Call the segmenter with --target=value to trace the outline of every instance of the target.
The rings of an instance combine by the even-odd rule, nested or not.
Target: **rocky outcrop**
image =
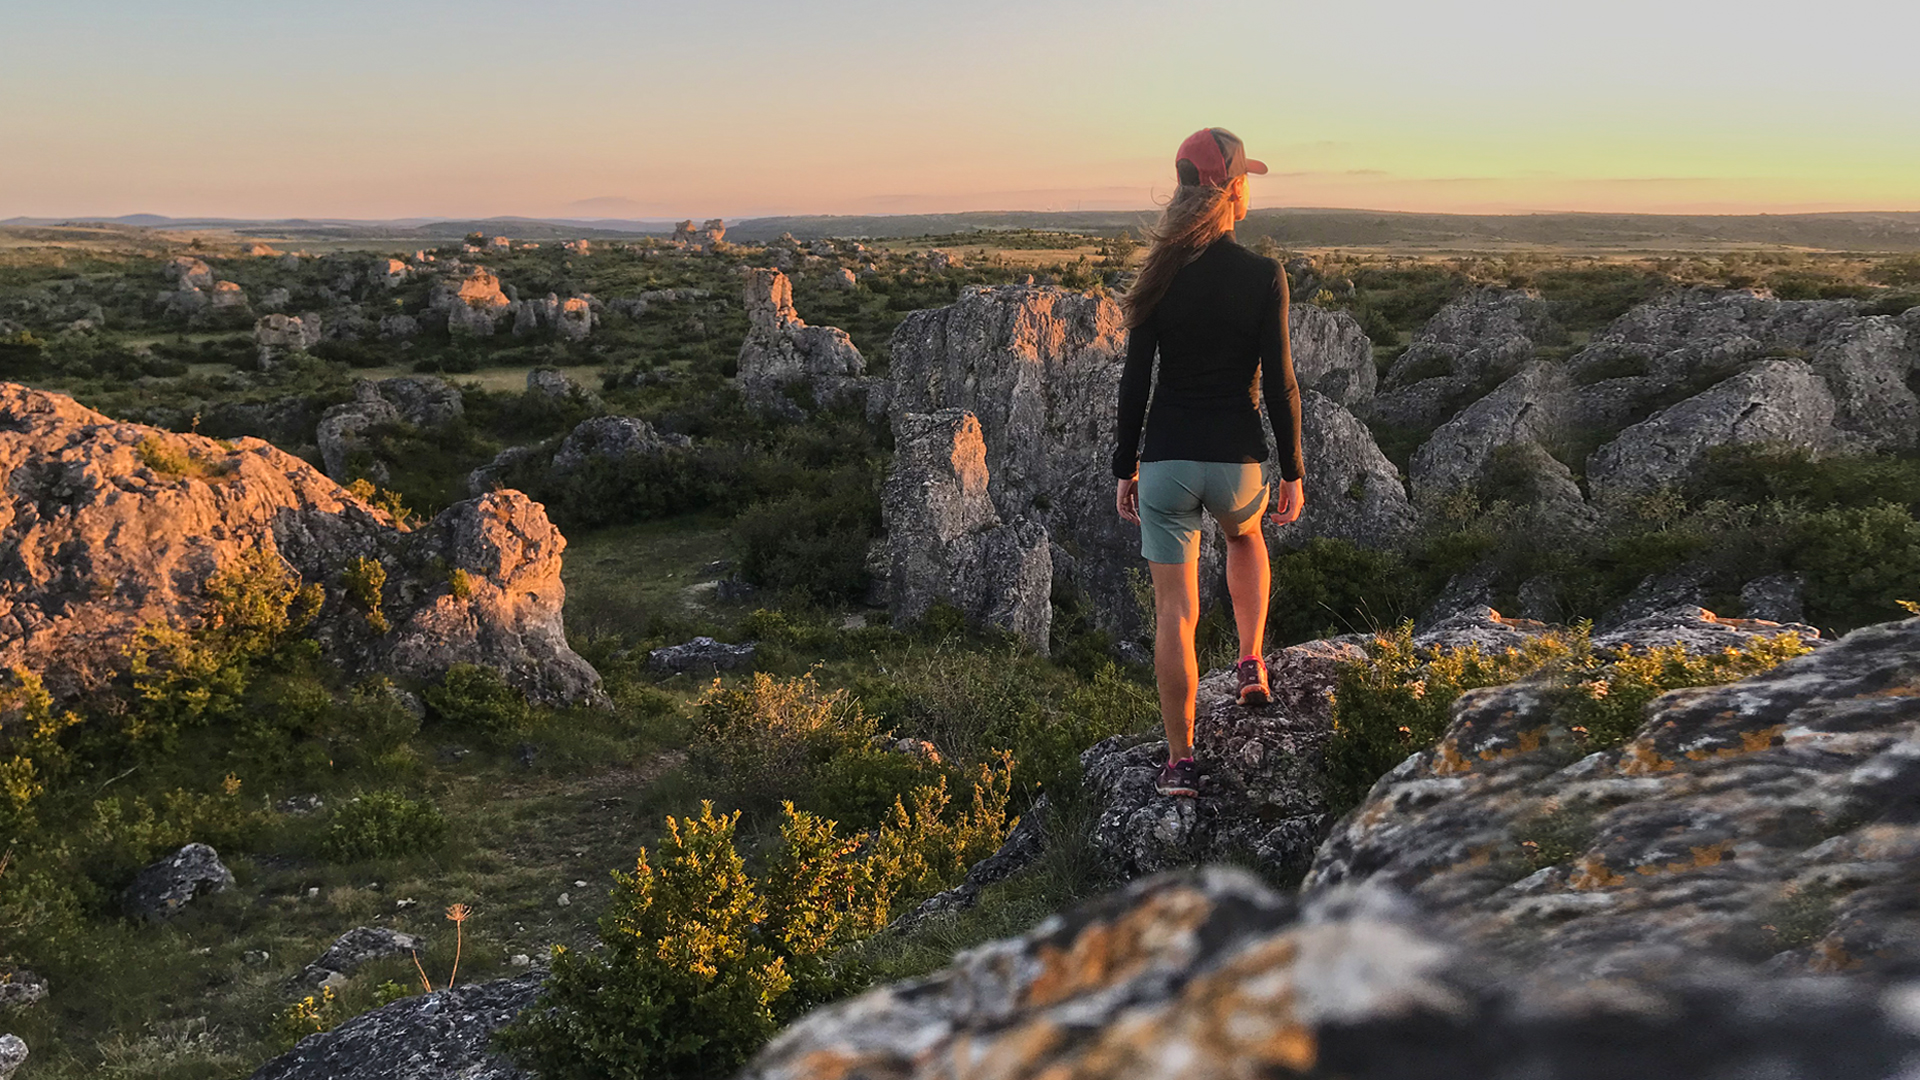
[[[942,971],[816,1010],[784,1031],[745,1069],[741,1080],[941,1080],[945,1078],[1126,1077],[1141,1080],[1234,1080],[1247,1077],[1322,1076],[1367,1080],[1484,1080],[1493,1076],[1556,1080],[1797,1077],[1806,1080],[1892,1079],[1920,1046],[1906,994],[1882,997],[1877,987],[1753,979],[1736,969],[1678,958],[1573,974],[1548,973],[1459,941],[1386,890],[1345,890],[1297,903],[1238,870],[1212,868],[1151,879],[1049,919],[1024,936],[967,950]]]
[[[310,985],[318,986],[332,979],[349,976],[367,963],[383,958],[408,955],[426,947],[422,938],[383,927],[360,926],[348,931],[335,940],[323,954],[302,971],[301,979]]]
[[[378,324],[379,337],[395,340],[407,340],[418,336],[420,329],[419,321],[413,316],[402,314],[383,315]]]
[[[216,310],[227,309],[246,309],[247,299],[243,289],[236,283],[224,280],[216,282],[208,292],[209,307]]]
[[[319,315],[293,316],[274,312],[257,320],[254,329],[254,343],[264,354],[269,350],[304,350],[324,339]],[[262,367],[269,366],[263,362]]]
[[[359,380],[354,383],[355,400],[328,408],[317,424],[316,439],[327,475],[343,480],[350,479],[351,457],[364,448],[364,432],[381,425],[406,423],[425,428],[440,427],[461,417],[465,411],[461,391],[444,380],[434,376],[407,376],[378,381]],[[380,483],[386,480],[384,464],[376,461],[363,463],[369,477]]]
[[[187,905],[199,898],[221,892],[233,886],[236,880],[213,848],[203,843],[189,843],[172,854],[140,870],[121,898],[129,916],[150,921],[163,921],[176,915]]]
[[[497,492],[453,507],[411,532],[300,460],[252,437],[229,442],[109,420],[63,396],[0,383],[0,474],[9,477],[0,512],[5,558],[0,564],[0,670],[19,664],[46,676],[49,687],[63,698],[103,684],[127,665],[126,647],[138,627],[153,622],[191,628],[206,610],[205,584],[212,575],[246,557],[270,556],[300,580],[322,586],[325,600],[311,628],[326,653],[357,673],[383,672],[434,680],[455,662],[491,667],[540,700],[599,700],[598,675],[566,646],[561,620],[560,557],[566,543],[539,506],[516,492]],[[356,559],[377,560],[388,576],[379,598],[388,631],[379,633],[341,576]],[[465,576],[458,591],[448,578],[455,569]]]
[[[1515,370],[1532,358],[1536,346],[1563,343],[1567,333],[1553,321],[1545,301],[1532,291],[1479,288],[1451,302],[1432,317],[1388,371],[1382,392],[1376,395],[1373,408],[1376,416],[1402,426],[1431,427],[1446,419],[1460,397],[1487,380]]]
[[[8,1080],[25,1062],[29,1055],[27,1044],[17,1036],[9,1033],[0,1036],[0,1080]]]
[[[462,276],[445,280],[436,285],[430,296],[430,310],[445,313],[449,332],[457,335],[490,336],[512,302],[502,290],[497,276],[483,267],[469,267]]]
[[[1545,363],[1531,363],[1490,393],[1441,426],[1412,456],[1408,473],[1416,497],[1434,496],[1477,483],[1499,449],[1521,443],[1541,444],[1550,441],[1563,429],[1568,385],[1560,367]],[[1572,484],[1571,474],[1562,468],[1567,484]]]
[[[437,1080],[532,1080],[531,1076],[489,1050],[492,1033],[507,1024],[539,996],[544,973],[535,972],[512,979],[473,984],[406,998],[350,1019],[336,1028],[304,1038],[293,1049],[260,1067],[248,1080]]]
[[[590,297],[575,295],[564,300],[550,292],[544,299],[526,299],[510,302],[509,309],[512,319],[512,333],[516,336],[526,336],[545,331],[564,341],[580,341],[589,337],[594,321]]]
[[[395,258],[380,258],[372,261],[367,270],[368,283],[376,287],[389,288],[404,282],[410,275],[413,269],[405,262]]]
[[[1619,749],[1589,753],[1544,688],[1528,682],[1470,692],[1459,701],[1445,737],[1383,778],[1320,851],[1306,886],[1311,893],[1357,879],[1392,885],[1454,918],[1463,933],[1563,968],[1592,970],[1633,952],[1745,961],[1779,972],[1920,976],[1920,919],[1907,899],[1920,885],[1920,830],[1909,808],[1920,765],[1920,620],[1874,626],[1740,683],[1672,692],[1653,701],[1635,735]]]
[[[1336,402],[1312,390],[1302,390],[1302,437],[1305,508],[1295,523],[1267,527],[1269,539],[1282,546],[1298,546],[1313,538],[1328,537],[1366,546],[1384,546],[1404,538],[1417,519],[1397,469],[1379,449],[1368,429],[1360,420]]]
[[[1298,383],[1302,390],[1312,390],[1348,409],[1363,410],[1374,396],[1378,377],[1370,339],[1352,317],[1344,312],[1330,312],[1308,303],[1291,304],[1289,315],[1289,344]]]
[[[1046,830],[1050,809],[1049,797],[1043,794],[1016,822],[994,854],[973,865],[960,884],[930,897],[888,925],[888,930],[897,933],[912,933],[929,921],[970,909],[977,905],[982,889],[1012,876],[1037,861],[1046,850],[1047,838]],[[932,744],[904,738],[891,751],[918,754],[938,765],[940,759]],[[876,740],[886,742],[887,736],[877,736]]]
[[[552,459],[552,469],[558,473],[575,472],[594,461],[605,461],[655,455],[691,446],[691,440],[685,435],[659,433],[651,424],[640,418],[624,416],[602,416],[583,421],[570,432]]]
[[[677,246],[688,247],[703,251],[710,250],[724,239],[726,231],[726,225],[723,219],[709,219],[696,229],[692,220],[683,221],[677,224],[671,241]]]
[[[1804,361],[1785,359],[1760,361],[1746,370],[1627,429],[1588,457],[1586,471],[1591,493],[1596,501],[1682,481],[1710,447],[1741,443],[1773,443],[1820,449],[1831,449],[1838,440],[1833,428],[1835,402],[1825,383]]]
[[[643,317],[657,304],[678,303],[707,298],[709,294],[706,290],[691,288],[674,288],[672,289],[648,290],[631,297],[616,298],[606,303],[609,309],[635,319]]]
[[[737,381],[749,399],[763,406],[794,408],[785,394],[796,389],[810,392],[815,401],[824,405],[843,400],[865,400],[865,362],[847,334],[838,328],[806,325],[793,308],[791,282],[779,270],[753,269],[746,272],[745,299],[750,328],[739,352]]]
[[[1124,361],[1125,332],[1120,310],[1111,298],[1053,287],[1009,286],[966,288],[954,305],[911,314],[896,329],[890,345],[894,417],[957,408],[972,413],[980,423],[992,507],[1004,523],[1030,519],[1043,524],[1053,547],[1053,580],[1087,592],[1101,626],[1129,637],[1141,621],[1128,574],[1139,567],[1137,530],[1114,514],[1110,468],[1119,375]]]
[[[896,452],[882,495],[893,617],[900,625],[918,620],[935,603],[950,604],[978,623],[1006,629],[1045,653],[1051,624],[1052,565],[1046,529],[1031,519],[1002,520],[989,495],[990,478],[979,419],[963,409],[951,408],[929,414],[905,413],[894,417]]]
[[[1112,872],[1127,878],[1210,859],[1244,858],[1276,874],[1300,875],[1308,866],[1327,808],[1323,775],[1325,747],[1331,733],[1331,698],[1339,664],[1366,656],[1356,644],[1337,642],[1311,642],[1279,651],[1268,658],[1275,704],[1258,709],[1241,708],[1232,671],[1211,672],[1198,689],[1195,734],[1196,759],[1202,772],[1199,798],[1160,797],[1153,788],[1158,771],[1168,758],[1164,739],[1115,736],[1081,753],[1083,780],[1095,817],[1090,844]]]
[[[716,673],[722,670],[731,670],[751,666],[757,652],[757,645],[752,642],[737,644],[722,643],[708,636],[699,636],[681,644],[653,649],[648,652],[648,665],[651,670],[662,673],[675,674],[690,672]]]

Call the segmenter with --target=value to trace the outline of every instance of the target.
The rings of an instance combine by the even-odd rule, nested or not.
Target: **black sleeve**
[[[1290,351],[1289,318],[1289,291],[1285,274],[1276,264],[1275,295],[1267,306],[1267,314],[1260,334],[1260,348],[1262,383],[1269,420],[1274,431],[1277,462],[1282,478],[1289,481],[1301,479],[1304,473],[1301,439],[1301,400]]]
[[[1119,387],[1118,415],[1116,429],[1116,444],[1112,461],[1112,470],[1116,479],[1131,478],[1137,470],[1139,442],[1149,398],[1153,364],[1157,348],[1157,338],[1149,320],[1130,331],[1124,368]]]

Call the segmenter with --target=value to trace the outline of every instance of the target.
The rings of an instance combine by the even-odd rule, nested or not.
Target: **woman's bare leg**
[[[1198,611],[1198,561],[1174,564],[1149,562],[1154,587],[1156,624],[1155,669],[1170,762],[1193,756],[1195,697],[1198,675],[1194,641]]]
[[[1239,638],[1240,657],[1263,656],[1264,627],[1268,615],[1271,571],[1263,531],[1257,527],[1246,534],[1227,538],[1226,575]]]

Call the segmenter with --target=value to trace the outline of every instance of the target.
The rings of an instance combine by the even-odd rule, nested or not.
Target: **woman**
[[[1113,459],[1118,514],[1141,527],[1141,553],[1150,563],[1157,618],[1155,668],[1170,757],[1156,784],[1161,795],[1197,795],[1193,745],[1201,510],[1212,515],[1227,539],[1227,578],[1239,636],[1238,693],[1243,706],[1265,706],[1271,696],[1262,654],[1270,571],[1259,518],[1269,498],[1262,465],[1268,449],[1259,414],[1261,385],[1276,440],[1280,478],[1271,520],[1277,524],[1295,521],[1303,505],[1299,394],[1289,351],[1287,279],[1277,263],[1237,246],[1232,227],[1248,213],[1247,173],[1265,174],[1265,164],[1247,159],[1241,140],[1221,128],[1198,131],[1181,145],[1175,160],[1179,183],[1133,286],[1122,299],[1131,336],[1119,393],[1118,442]]]

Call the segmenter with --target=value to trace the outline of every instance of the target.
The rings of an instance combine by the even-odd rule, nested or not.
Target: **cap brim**
[[[1265,163],[1257,160],[1248,158],[1245,163],[1247,173],[1251,174],[1264,175],[1268,173],[1268,168]]]

